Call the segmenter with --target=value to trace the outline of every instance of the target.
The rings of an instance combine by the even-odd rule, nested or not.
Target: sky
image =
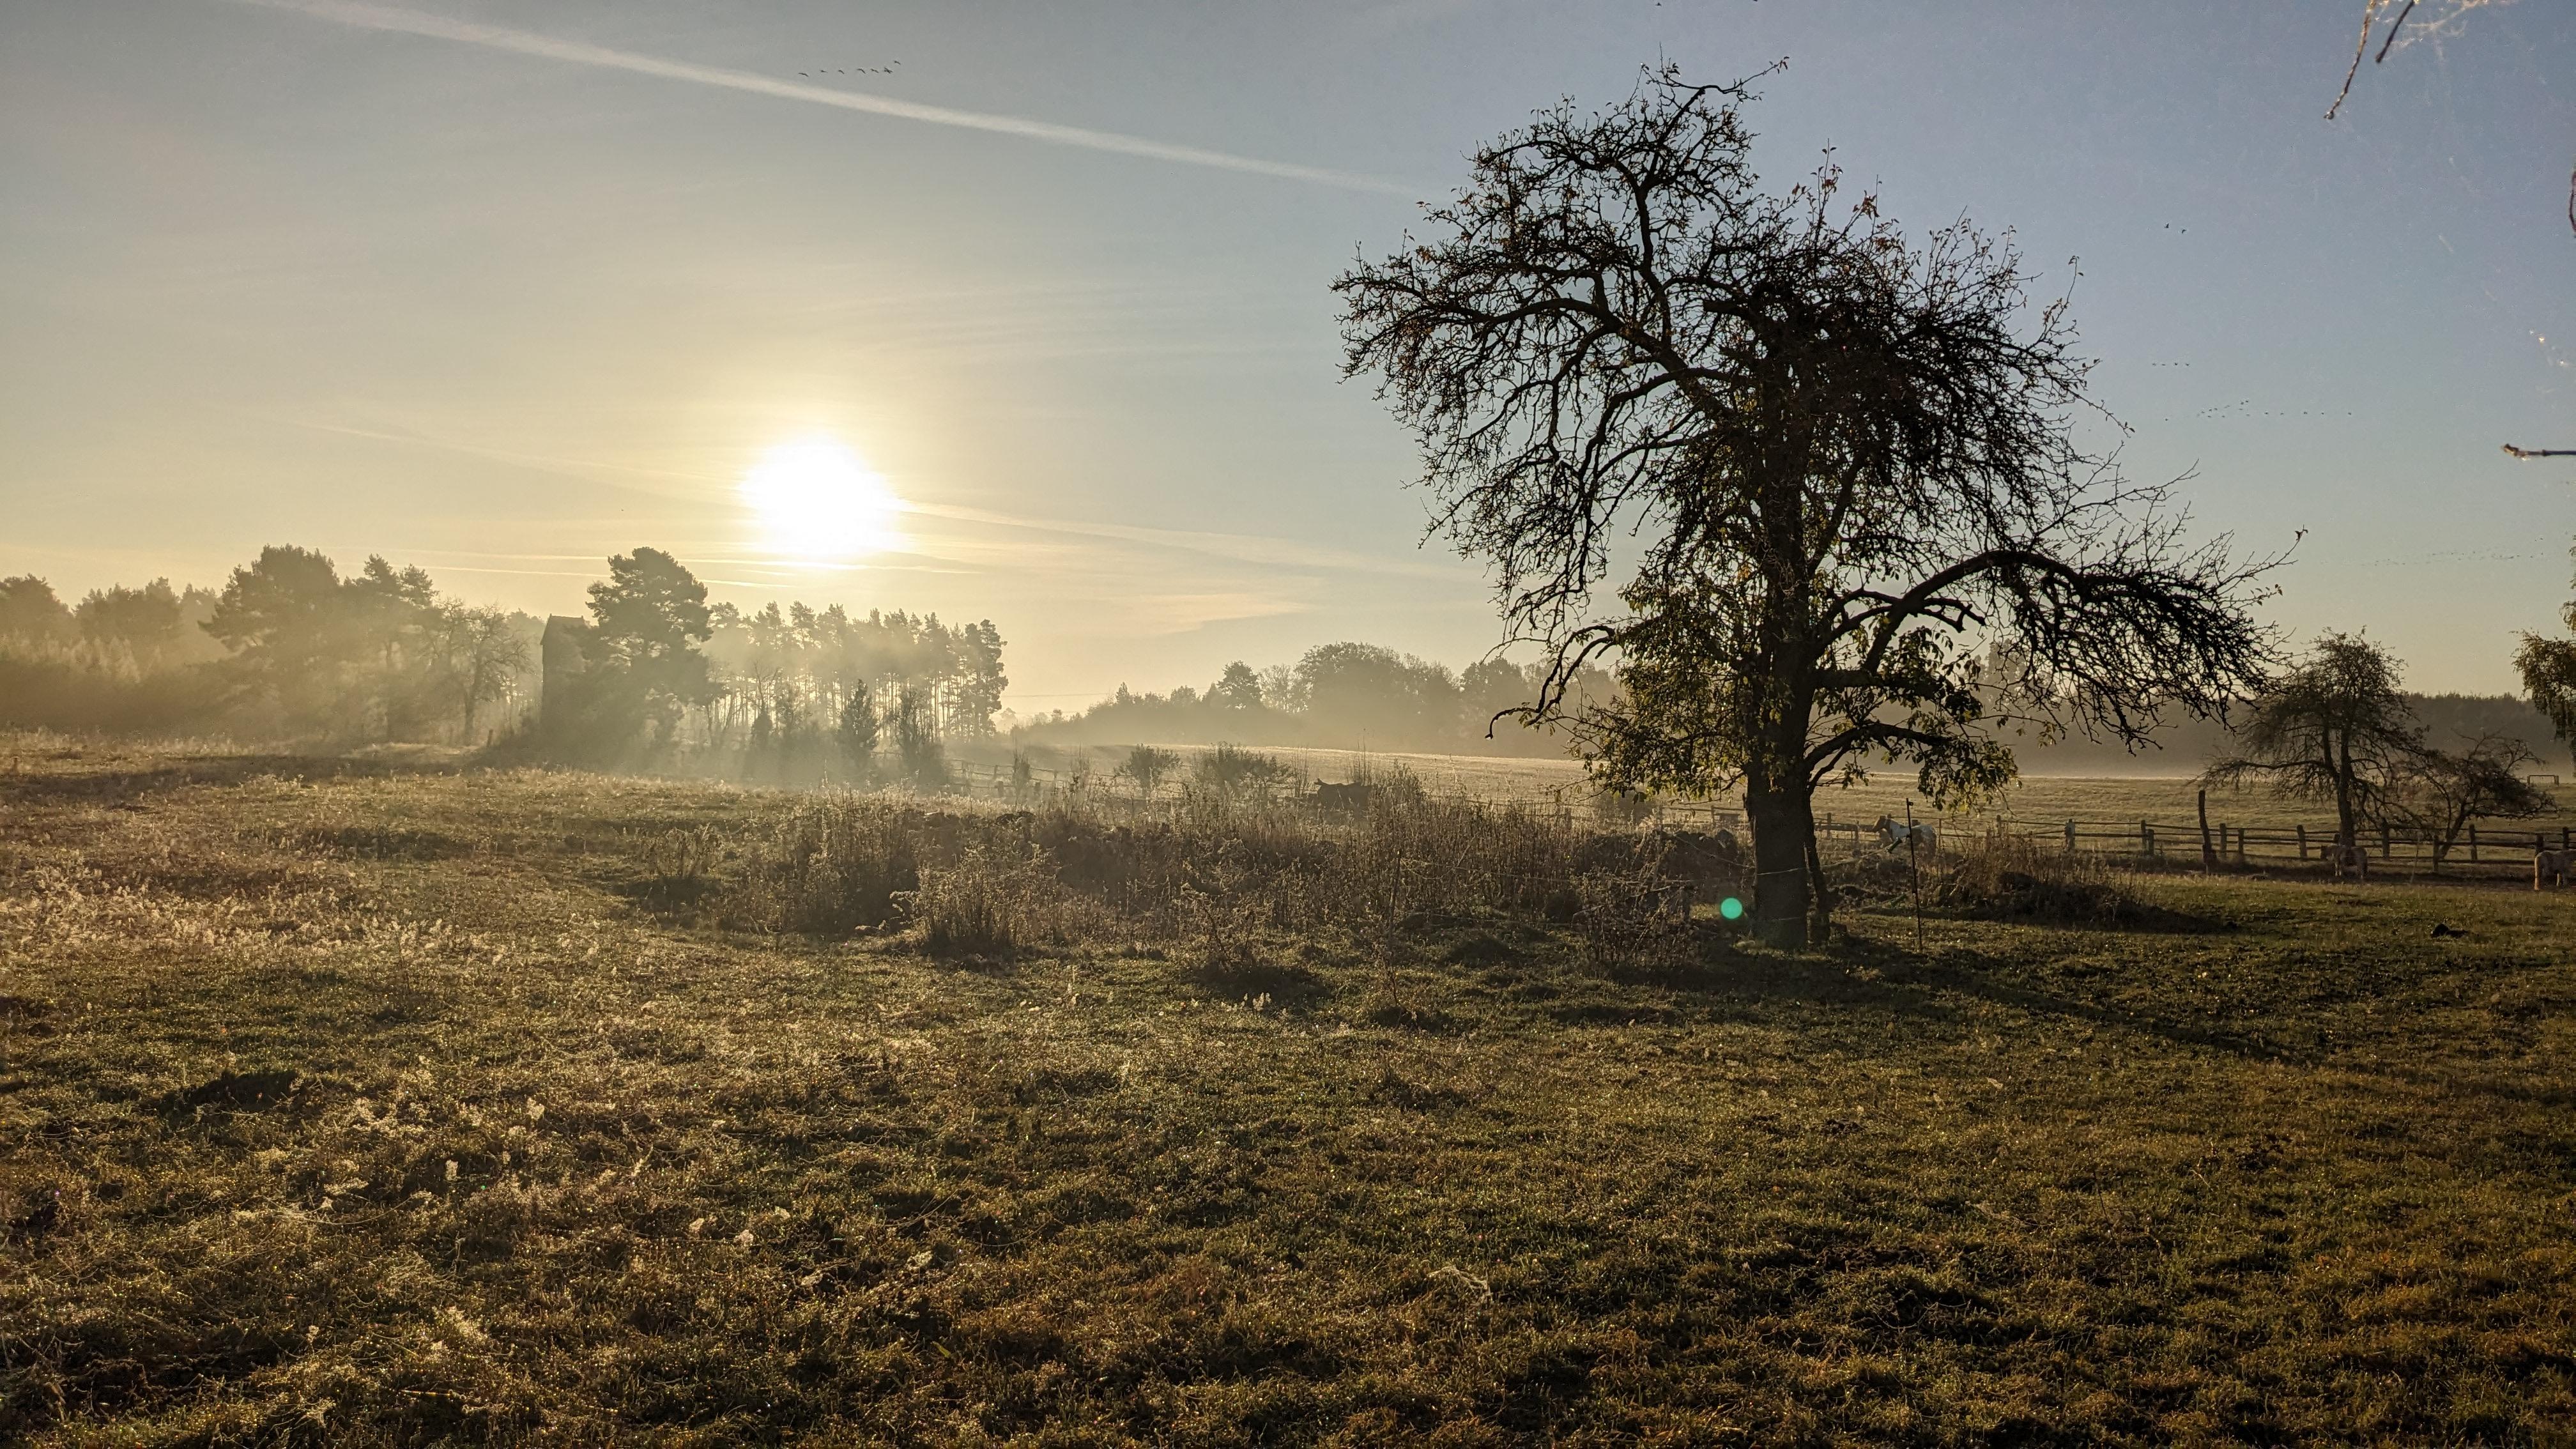
[[[2513,462],[2498,445],[2576,446],[2576,242],[2565,211],[2576,148],[2576,5],[2495,3],[2363,70],[2340,119],[2321,119],[2351,57],[2360,0],[1664,0],[1309,0],[1298,5],[860,0],[0,0],[0,574],[38,573],[64,594],[160,576],[212,585],[271,542],[421,565],[461,599],[572,613],[609,552],[666,547],[742,606],[789,599],[995,620],[1006,640],[1014,710],[1074,709],[1122,685],[1159,690],[1354,637],[1463,665],[1501,638],[1484,574],[1425,535],[1415,447],[1364,380],[1343,380],[1333,277],[1389,249],[1465,176],[1468,153],[1559,99],[1614,102],[1659,58],[1715,80],[1786,62],[1751,113],[1759,168],[1783,187],[1831,155],[1917,231],[1963,217],[2013,236],[2050,292],[2067,287],[2131,476],[2177,478],[2199,525],[2261,553],[2296,546],[2268,615],[2293,634],[2366,629],[2425,691],[2505,692],[2516,633],[2553,627],[2569,588],[2576,460]],[[893,500],[828,548],[744,487],[768,459],[832,456]]]

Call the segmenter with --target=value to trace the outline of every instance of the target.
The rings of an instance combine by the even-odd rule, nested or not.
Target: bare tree
[[[2380,647],[2358,636],[2335,633],[2322,637],[2307,656],[2281,675],[2258,697],[2237,736],[2240,752],[2210,764],[2202,780],[2209,786],[2241,787],[2260,780],[2285,798],[2332,802],[2337,814],[2336,856],[2338,866],[2354,852],[2363,822],[2388,817],[2388,797],[2401,775],[2421,764],[2426,748],[2399,687],[2399,664]]]
[[[1785,194],[1763,191],[1749,163],[1748,85],[1691,85],[1668,67],[1648,72],[1630,99],[1590,117],[1564,103],[1475,155],[1473,185],[1428,215],[1437,235],[1342,277],[1348,373],[1378,372],[1397,413],[1419,433],[1440,530],[1496,570],[1498,599],[1515,633],[1550,650],[1546,676],[1525,719],[1566,721],[1609,784],[1708,793],[1741,785],[1755,844],[1757,931],[1784,944],[1824,929],[1810,801],[1821,783],[1858,778],[1870,758],[1917,763],[1925,790],[1945,799],[2001,785],[2015,768],[1973,679],[1985,643],[2009,643],[2017,693],[2044,728],[2096,728],[2137,743],[2168,706],[2213,713],[2259,682],[2269,637],[2247,617],[2258,573],[2216,545],[2189,545],[2161,487],[2130,485],[2071,438],[2086,386],[2062,300],[2031,312],[2018,254],[1962,222],[1911,241],[1865,196],[1844,205],[1831,164]],[[1568,708],[1568,683],[1594,658],[1618,660],[1625,697],[1590,709]],[[1596,618],[1592,597],[1615,565],[1632,571],[1618,613]]]
[[[2437,868],[2448,856],[2472,822],[2482,818],[2527,818],[2551,812],[2555,802],[2525,778],[2524,769],[2536,759],[2525,743],[2505,735],[2483,735],[2459,753],[2428,749],[2400,762],[2385,797],[2381,818],[2421,833],[2430,843]]]
[[[521,634],[509,612],[498,608],[443,604],[436,608],[432,627],[436,647],[444,656],[444,671],[459,708],[463,741],[473,744],[480,707],[509,698],[519,678],[531,665],[530,641]]]

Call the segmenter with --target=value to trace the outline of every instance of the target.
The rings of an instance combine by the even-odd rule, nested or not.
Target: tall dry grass
[[[1329,817],[1295,803],[1225,792],[1193,792],[1176,802],[1077,796],[1032,812],[928,811],[894,798],[845,793],[810,796],[727,851],[713,899],[722,920],[769,930],[822,934],[914,927],[931,950],[971,955],[1087,938],[1165,942],[1213,972],[1239,965],[1258,939],[1325,932],[1381,942],[1412,925],[1483,918],[1539,918],[1575,924],[1614,942],[1636,934],[1642,922],[1674,916],[1688,879],[1650,834],[1580,830],[1525,808],[1443,800],[1401,786],[1377,790],[1364,810]]]
[[[2153,923],[2165,913],[2141,901],[2124,886],[2100,853],[2053,848],[1998,826],[1976,837],[1947,861],[1927,889],[1928,900],[1947,913],[1976,919],[2084,926],[2130,926]]]

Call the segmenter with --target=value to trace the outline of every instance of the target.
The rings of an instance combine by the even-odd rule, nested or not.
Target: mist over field
[[[44,1445],[830,1442],[981,1445],[2557,1444],[2576,1434],[2576,582],[2574,12],[2534,0],[2314,0],[2300,5],[1437,0],[1272,7],[100,0],[0,12],[0,1441]]]

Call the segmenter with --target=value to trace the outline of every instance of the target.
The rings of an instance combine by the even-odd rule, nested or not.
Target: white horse
[[[2571,872],[2576,870],[2576,850],[2552,850],[2544,848],[2535,851],[2533,880],[2535,892],[2542,889],[2544,880],[2563,889],[2568,884]]]
[[[1887,850],[1893,852],[1912,844],[1918,845],[1923,852],[1931,853],[1937,850],[1937,835],[1929,823],[1906,823],[1883,814],[1876,823],[1875,829]]]

